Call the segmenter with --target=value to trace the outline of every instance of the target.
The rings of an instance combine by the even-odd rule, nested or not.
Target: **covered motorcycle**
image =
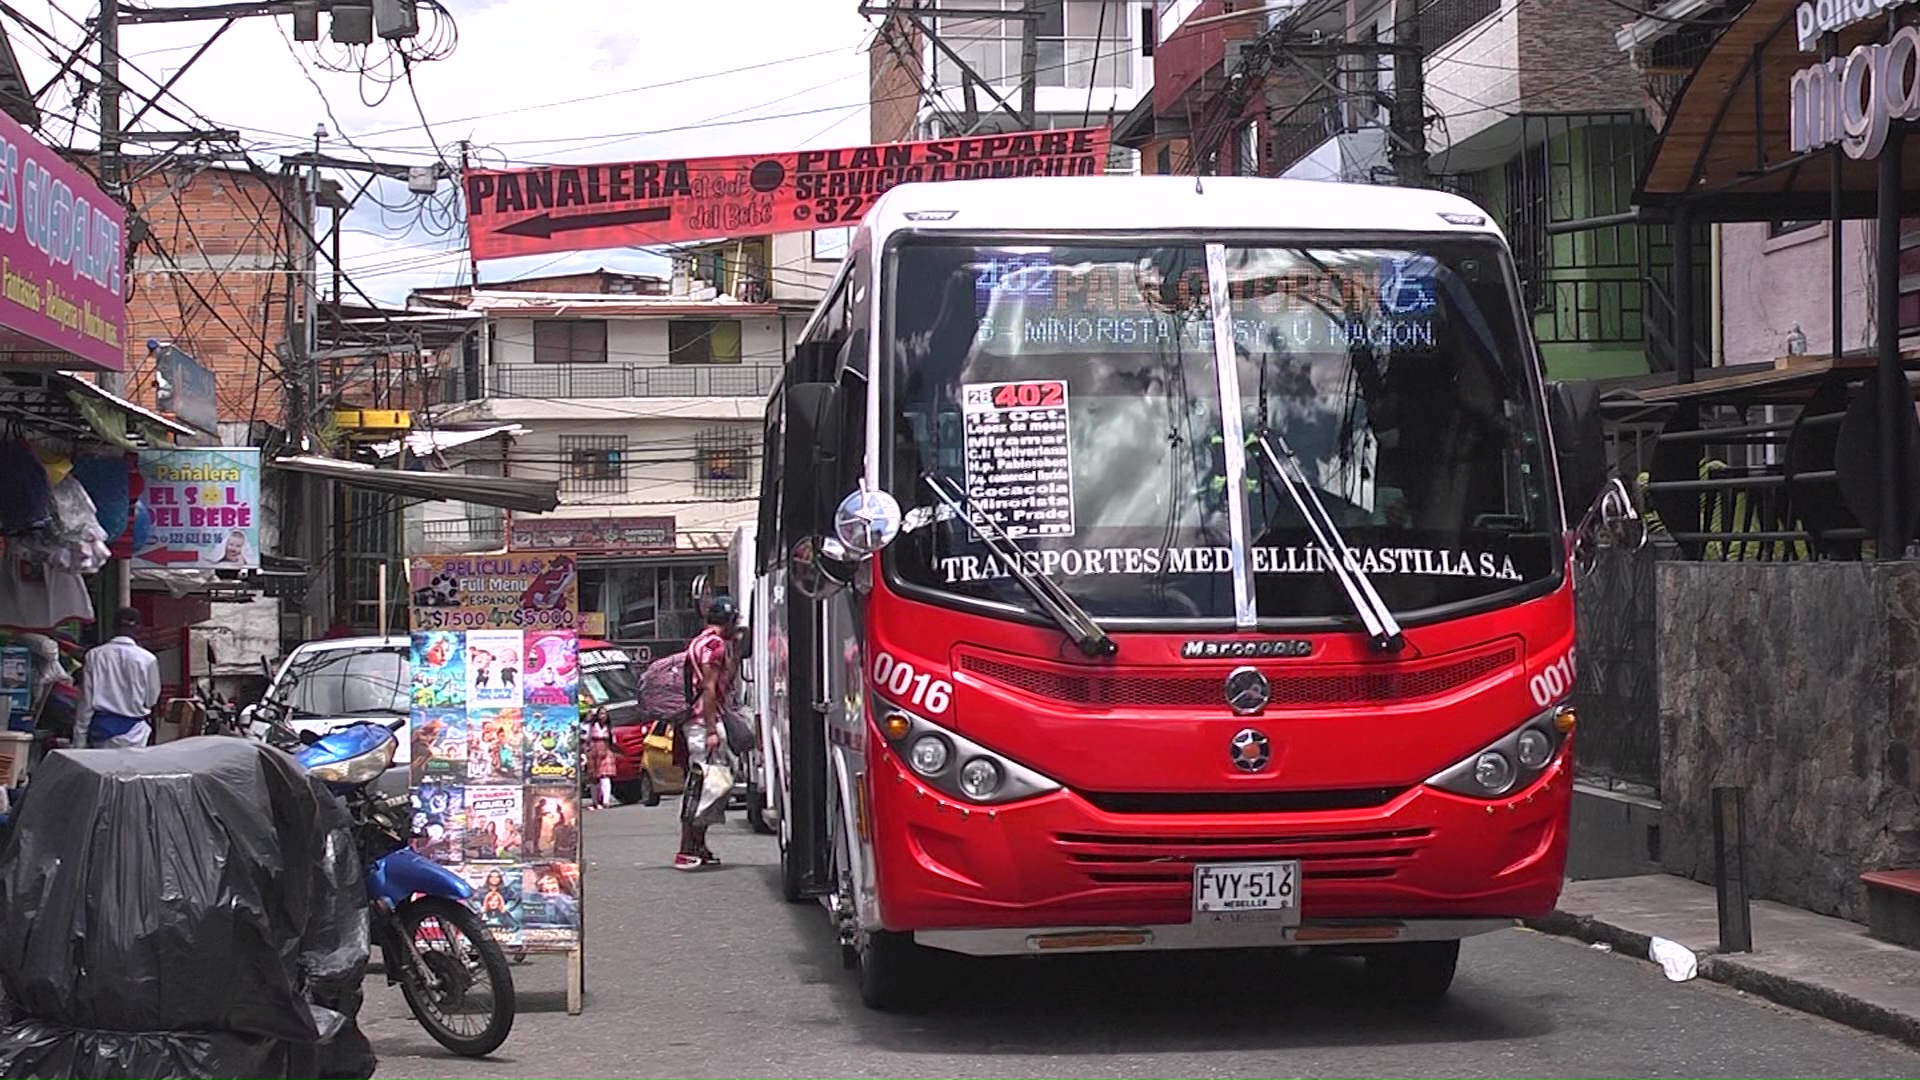
[[[6,1023],[0,1027],[0,1075],[8,1077],[216,1077],[371,1076],[375,1059],[356,1022],[368,952],[365,891],[345,807],[284,753],[248,740],[200,736],[149,748],[53,752],[36,767],[0,863],[0,986],[5,992]]]

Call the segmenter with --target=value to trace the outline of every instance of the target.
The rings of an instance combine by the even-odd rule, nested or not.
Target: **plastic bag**
[[[709,763],[701,767],[700,785],[695,820],[700,823],[716,823],[724,818],[725,809],[730,799],[734,781],[731,770],[723,765]]]
[[[40,1076],[276,1075],[271,1071],[169,1073],[181,1050],[176,1040],[113,1046],[119,1072],[96,1070],[84,1041],[112,1042],[112,1032],[149,1039],[177,1032],[218,1033],[307,1047],[328,1038],[353,1040],[367,945],[365,894],[343,807],[284,754],[249,740],[201,736],[143,749],[56,751],[38,764],[0,865],[0,979],[14,1016],[67,1030],[75,1072],[27,1070]],[[49,1037],[0,1042],[0,1072],[18,1072],[5,1050],[41,1054]]]
[[[104,1031],[71,1028],[41,1020],[27,1019],[0,1028],[0,1077],[10,1079],[151,1077],[155,1080],[188,1080],[194,1078],[255,1078],[312,1075],[312,1071],[295,1066],[296,1051],[283,1041],[212,1032],[153,1033]]]

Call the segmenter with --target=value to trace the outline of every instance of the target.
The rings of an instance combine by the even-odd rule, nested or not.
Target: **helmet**
[[[715,595],[710,603],[705,614],[705,621],[708,625],[721,626],[732,626],[738,619],[738,610],[731,597],[725,594]]]

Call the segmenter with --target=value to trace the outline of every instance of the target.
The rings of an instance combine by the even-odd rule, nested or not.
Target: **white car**
[[[409,717],[411,701],[410,642],[407,636],[368,636],[308,641],[295,648],[272,677],[267,696],[289,706],[291,726],[320,735],[347,723],[366,720],[384,724]],[[375,786],[382,794],[403,794],[409,789],[409,766],[412,740],[402,728],[394,764]],[[242,722],[252,731],[254,724],[252,706],[242,712]]]

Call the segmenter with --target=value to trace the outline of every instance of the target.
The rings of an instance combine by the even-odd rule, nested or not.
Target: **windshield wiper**
[[[1052,580],[1031,571],[1022,560],[1023,551],[992,518],[974,504],[956,484],[949,491],[942,479],[929,472],[922,478],[937,497],[967,523],[973,533],[1008,570],[1011,576],[1031,595],[1042,611],[1066,633],[1083,653],[1090,657],[1105,657],[1117,654],[1117,645],[1085,610]]]
[[[1299,469],[1294,453],[1279,433],[1261,429],[1254,437],[1267,464],[1287,491],[1325,553],[1329,565],[1362,621],[1376,651],[1397,652],[1405,646],[1404,635],[1395,617],[1358,564],[1352,560],[1349,548],[1315,488]]]

